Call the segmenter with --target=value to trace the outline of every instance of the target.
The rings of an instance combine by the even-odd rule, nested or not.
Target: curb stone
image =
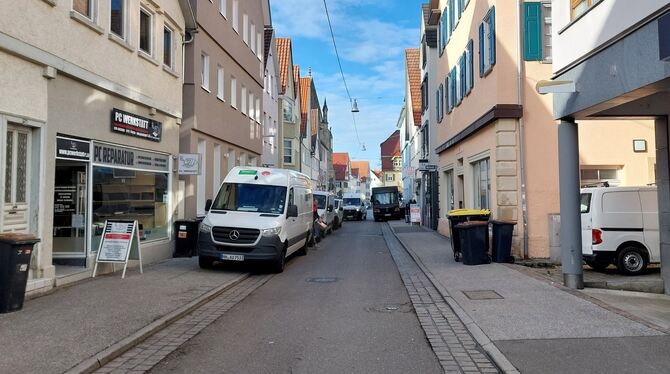
[[[65,372],[65,374],[88,374],[100,368],[122,354],[140,343],[152,335],[163,329],[180,318],[198,308],[249,277],[248,272],[237,276],[233,279],[215,288],[177,309],[158,319],[123,339],[113,344],[107,348],[84,360]]]
[[[387,224],[394,237],[398,240],[407,253],[411,256],[436,289],[439,291],[443,298],[463,323],[473,337],[500,369],[506,374],[520,374],[520,372],[495,345],[483,331],[474,321],[449,294],[448,292],[423,263],[415,252],[400,239],[391,225]]]

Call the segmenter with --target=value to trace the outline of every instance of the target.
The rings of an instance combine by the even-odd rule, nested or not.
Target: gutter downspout
[[[519,147],[521,194],[522,217],[523,235],[523,254],[524,258],[529,258],[528,237],[528,220],[527,205],[526,182],[525,138],[524,120],[523,115],[519,119]],[[521,20],[523,3],[521,0],[517,0],[517,64],[518,86],[518,94],[517,99],[518,105],[523,106],[523,73],[522,36],[523,30]]]

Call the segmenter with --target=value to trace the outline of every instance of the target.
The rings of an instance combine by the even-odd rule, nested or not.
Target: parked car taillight
[[[592,243],[593,245],[600,244],[603,242],[602,239],[602,231],[598,229],[592,229]]]

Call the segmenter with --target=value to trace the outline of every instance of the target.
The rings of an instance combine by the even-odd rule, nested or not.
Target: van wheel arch
[[[615,257],[618,257],[619,254],[623,249],[631,247],[635,247],[641,250],[647,261],[651,261],[650,260],[649,252],[645,245],[639,242],[635,241],[628,241],[623,243],[617,248],[616,252]]]

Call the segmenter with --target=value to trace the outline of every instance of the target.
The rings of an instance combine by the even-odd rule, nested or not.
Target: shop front
[[[170,240],[170,193],[172,156],[168,154],[95,140],[91,140],[59,133],[56,140],[56,151],[53,217],[53,264],[63,266],[92,267],[99,245],[105,221],[113,219],[137,220],[140,230],[140,239],[143,244]]]

